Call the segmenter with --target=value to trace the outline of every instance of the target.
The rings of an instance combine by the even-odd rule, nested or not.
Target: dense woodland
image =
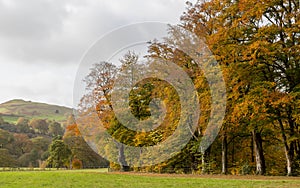
[[[20,117],[16,123],[16,124],[7,123],[0,116],[0,167],[10,167],[14,168],[19,167],[42,168],[50,167],[61,168],[93,168],[106,167],[108,163],[91,149],[86,144],[82,137],[78,137],[77,129],[74,129],[74,123],[73,116],[70,116],[66,128],[58,122],[44,119],[32,119],[30,120],[26,118]]]
[[[152,59],[158,58],[175,63],[183,69],[192,80],[197,90],[200,103],[201,113],[197,130],[192,133],[193,137],[180,154],[161,164],[140,168],[132,168],[136,170],[155,172],[199,173],[247,174],[270,175],[298,175],[300,170],[300,140],[299,129],[300,117],[299,113],[300,81],[300,5],[298,0],[233,1],[223,0],[210,0],[194,4],[187,2],[187,10],[181,17],[181,22],[176,26],[170,26],[169,34],[164,41],[152,41],[149,47],[147,56],[150,63]],[[140,120],[145,120],[151,116],[150,101],[154,98],[160,98],[166,106],[166,116],[161,126],[150,132],[143,131],[135,132],[122,125],[115,116],[111,102],[111,97],[114,82],[120,71],[126,76],[121,75],[124,84],[130,85],[131,79],[135,72],[141,72],[151,68],[151,63],[142,65],[138,64],[139,56],[134,52],[128,51],[120,61],[122,66],[118,67],[109,62],[102,62],[95,64],[85,81],[90,94],[86,95],[81,101],[82,113],[89,114],[90,101],[96,101],[98,115],[107,130],[116,140],[127,145],[138,147],[155,145],[169,137],[177,127],[180,109],[180,103],[176,92],[172,86],[163,80],[155,79],[145,80],[133,86],[130,92],[130,101],[129,106],[132,114]],[[222,127],[216,140],[203,154],[199,150],[199,146],[211,113],[211,95],[205,75],[194,59],[180,49],[182,40],[181,30],[187,30],[205,42],[208,46],[221,67],[226,86],[227,100],[226,112]],[[119,164],[111,164],[115,169],[129,170],[130,163],[126,159],[126,151],[121,144],[119,150]]]
[[[172,173],[231,174],[286,175],[300,175],[300,99],[300,5],[299,0],[269,0],[255,1],[241,0],[237,1],[223,0],[210,0],[193,4],[188,2],[186,12],[184,12],[178,25],[170,27],[169,34],[164,41],[152,41],[149,46],[147,58],[150,60],[158,58],[173,62],[183,69],[189,76],[197,90],[201,113],[196,131],[192,133],[192,138],[179,154],[164,162],[156,165],[139,168],[130,168],[130,163],[126,159],[126,150],[119,146],[119,163],[110,163],[111,168],[117,170],[131,170],[147,172]],[[132,114],[140,120],[147,120],[151,115],[150,103],[153,98],[160,98],[165,105],[166,111],[165,119],[160,126],[153,130],[136,132],[129,129],[122,125],[115,116],[111,103],[111,94],[114,82],[120,70],[128,70],[127,74],[123,75],[124,84],[130,84],[133,71],[129,67],[135,67],[138,73],[146,69],[151,69],[151,64],[139,65],[139,57],[135,52],[128,51],[122,59],[120,68],[109,62],[102,62],[96,63],[84,81],[90,93],[82,98],[81,105],[83,113],[87,113],[91,110],[89,105],[91,100],[96,101],[97,113],[108,133],[121,143],[137,147],[151,146],[163,141],[173,133],[177,126],[180,110],[180,102],[177,94],[173,87],[165,81],[153,78],[138,83],[130,93],[130,101],[129,106]],[[94,153],[85,143],[75,122],[70,120],[65,133],[52,122],[46,122],[48,127],[44,129],[42,122],[35,124],[35,120],[27,121],[20,119],[16,125],[7,125],[1,121],[0,138],[1,165],[40,166],[39,162],[45,161],[45,165],[55,167],[70,166],[73,160],[74,166],[87,168],[105,165],[105,161]],[[206,43],[221,67],[226,86],[226,112],[222,127],[217,138],[209,148],[202,154],[199,150],[200,142],[209,121],[211,110],[211,95],[209,86],[203,72],[191,56],[185,53],[179,48],[181,40],[179,33],[183,30],[188,30]],[[67,157],[62,159],[56,158],[55,147],[62,148]],[[108,153],[110,146],[106,146]],[[63,136],[61,140],[57,135]]]

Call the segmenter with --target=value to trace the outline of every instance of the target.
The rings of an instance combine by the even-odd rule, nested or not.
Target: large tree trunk
[[[263,152],[262,141],[261,134],[255,130],[253,130],[252,133],[254,143],[254,147],[256,163],[256,174],[261,175],[265,175],[266,171],[265,160]]]
[[[290,154],[289,156],[289,151],[288,147],[285,146],[285,154],[287,162],[287,176],[292,176],[293,174],[293,167],[292,169],[293,159],[292,161]]]
[[[202,157],[201,162],[202,168],[201,173],[204,174],[208,174],[210,169],[207,167],[209,167],[210,155],[211,150],[211,146],[210,146],[203,152],[202,153]]]
[[[278,121],[279,122],[282,138],[283,143],[284,147],[286,160],[287,164],[287,176],[291,176],[293,173],[293,167],[292,169],[293,163],[293,154],[292,156],[290,149],[291,151],[291,149],[288,144],[286,135],[285,134],[283,123],[280,118]]]
[[[121,171],[129,171],[129,167],[126,161],[124,151],[124,146],[125,145],[121,144],[119,146],[119,156],[118,160],[121,167]]]
[[[227,174],[227,166],[228,162],[227,157],[228,150],[227,143],[227,137],[226,133],[224,133],[222,141],[222,174]]]

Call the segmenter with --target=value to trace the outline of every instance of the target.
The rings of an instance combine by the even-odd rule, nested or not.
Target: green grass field
[[[10,123],[15,124],[20,116],[16,116],[6,115],[1,115],[1,116],[4,120],[6,122]]]
[[[65,122],[67,118],[67,116],[71,114],[72,113],[72,109],[66,107],[36,102],[26,101],[18,99],[16,99],[0,104],[0,114],[5,121],[11,123],[16,123],[19,117],[24,117],[30,119],[34,118],[43,119],[55,120],[59,122]]]
[[[64,171],[28,171],[0,172],[0,187],[31,187],[29,188],[38,187],[98,187],[113,188],[117,187],[132,188],[136,187],[151,188],[180,187],[179,188],[189,187],[187,188],[212,187],[224,188],[229,187],[286,187],[293,188],[300,187],[300,178],[272,177],[260,177],[256,178],[253,176],[249,177],[217,176],[204,176],[172,175],[161,175],[141,174],[125,173],[127,174],[109,173],[98,170],[79,170],[70,171],[66,170]]]

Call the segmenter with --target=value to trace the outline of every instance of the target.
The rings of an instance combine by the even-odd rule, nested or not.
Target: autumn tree
[[[112,128],[109,130],[115,130],[116,127],[120,127],[116,119],[117,118],[112,117],[113,113],[113,109],[111,101],[111,93],[113,86],[118,70],[116,66],[110,63],[106,62],[101,62],[94,65],[91,69],[90,73],[85,77],[84,81],[86,84],[87,91],[90,92],[82,98],[80,106],[81,106],[81,109],[88,111],[92,104],[96,104],[96,108],[98,116],[102,122],[106,122],[105,127],[108,128]],[[120,165],[122,169],[127,170],[128,166],[124,158],[124,149],[122,144],[117,147],[119,147],[119,159]],[[115,133],[117,131],[112,131]],[[109,134],[113,134],[112,132]]]
[[[76,164],[80,166],[82,168],[91,168],[102,167],[106,167],[108,166],[108,162],[96,153],[90,147],[85,141],[81,134],[75,121],[73,115],[68,118],[70,120],[67,122],[72,124],[67,125],[66,130],[63,137],[64,142],[66,143],[72,152],[72,168],[76,168]]]
[[[25,134],[16,134],[12,135],[14,136],[14,141],[13,146],[14,144],[14,150],[18,156],[19,156],[26,153],[30,152],[32,148],[32,143],[28,136]]]
[[[186,165],[194,170],[211,171],[211,163],[219,162],[223,165],[215,167],[216,171],[226,174],[229,168],[233,174],[239,173],[244,174],[254,173],[262,175],[266,174],[268,169],[282,171],[275,165],[282,163],[273,152],[279,155],[285,154],[287,175],[293,175],[297,171],[300,152],[299,124],[300,120],[299,111],[300,81],[299,48],[299,2],[294,0],[268,1],[245,1],[211,0],[207,1],[198,1],[194,4],[188,2],[186,11],[181,18],[181,23],[175,27],[170,27],[169,34],[163,41],[152,41],[149,48],[148,60],[153,61],[157,59],[173,62],[178,66],[191,78],[196,89],[200,103],[201,114],[198,125],[195,131],[191,131],[192,139],[180,154],[161,164],[156,165],[152,168],[170,167],[180,169]],[[131,53],[127,53],[122,60],[120,69],[110,63],[104,62],[95,65],[85,80],[89,93],[82,99],[81,104],[87,112],[92,100],[95,104],[98,116],[102,121],[108,133],[119,142],[133,146],[142,146],[155,145],[171,135],[176,128],[180,107],[174,88],[161,80],[144,81],[134,84],[135,72],[132,68],[137,68],[138,57]],[[214,79],[209,80],[196,62],[200,59],[202,68],[206,66],[214,67],[213,64],[205,64],[208,56],[202,53],[188,54],[206,47],[203,43],[197,46],[193,46],[196,42],[188,42],[181,34],[184,30],[189,31],[188,36],[195,35],[206,44],[213,53],[222,70],[226,85],[227,99],[226,115],[218,139],[209,147],[200,153],[199,146],[211,118],[212,108],[210,84],[218,82]],[[135,132],[120,123],[112,107],[111,95],[118,70],[125,86],[115,89],[125,89],[130,96],[129,107],[133,115],[140,120],[146,120],[151,114],[150,105],[152,98],[160,98],[166,105],[166,116],[161,126],[149,132],[144,131]],[[119,162],[123,168],[127,166],[123,145],[119,146]],[[186,54],[184,46],[191,47]],[[152,70],[149,64],[144,69]],[[122,102],[123,96],[115,100]],[[188,117],[185,124],[189,126]]]
[[[37,131],[38,131],[38,133],[46,135],[48,131],[48,124],[46,120],[44,119],[32,119],[29,123],[30,126]]]
[[[211,106],[211,93],[209,84],[218,84],[220,82],[212,79],[219,77],[216,73],[213,77],[205,78],[212,73],[206,72],[206,76],[202,68],[205,67],[210,67],[212,71],[216,66],[210,63],[215,61],[212,59],[208,50],[205,50],[205,44],[190,33],[180,26],[171,26],[169,29],[169,35],[162,41],[154,41],[149,48],[150,58],[158,59],[157,58],[174,63],[181,68],[184,73],[188,75],[193,83],[196,90],[198,99],[200,103],[199,105],[201,113],[197,126],[195,130],[189,130],[192,137],[184,151],[175,158],[171,159],[170,165],[177,162],[183,164],[183,156],[187,162],[184,162],[185,166],[181,168],[190,168],[194,171],[198,171],[201,169],[202,173],[207,173],[208,171],[207,167],[211,160],[210,157],[210,153],[211,147],[207,146],[201,152],[199,148],[201,141],[204,136],[210,117],[212,107]],[[173,96],[179,95],[176,93],[170,92],[164,101],[168,102],[172,109],[176,109],[180,108],[180,101]],[[173,110],[172,111],[169,117],[179,117],[180,109],[179,111]],[[173,127],[172,130],[177,127],[176,122],[179,119],[174,119],[175,121],[171,121],[169,126]],[[191,122],[188,116],[184,126],[191,127]],[[176,166],[180,166],[177,163]],[[210,78],[210,83],[208,81]]]
[[[237,114],[227,114],[230,116],[236,117],[239,122],[250,128],[253,138],[256,155],[256,170],[258,174],[265,174],[264,151],[262,141],[262,133],[270,127],[268,126],[276,125],[281,131],[284,148],[286,152],[287,166],[287,175],[293,174],[293,165],[299,153],[296,145],[299,139],[295,137],[298,124],[296,123],[297,104],[292,102],[297,98],[299,81],[298,77],[299,73],[299,52],[298,48],[299,40],[299,2],[291,0],[273,1],[225,1],[213,0],[202,3],[199,1],[194,5],[190,4],[187,12],[182,17],[182,25],[199,36],[205,37],[208,44],[215,54],[217,59],[223,66],[228,87],[229,97],[232,109],[236,108],[233,112],[237,112]],[[265,98],[258,102],[260,97]],[[246,111],[241,113],[242,109]],[[273,133],[277,134],[275,129]],[[270,97],[268,101],[266,97]],[[294,138],[291,140],[286,138]]]

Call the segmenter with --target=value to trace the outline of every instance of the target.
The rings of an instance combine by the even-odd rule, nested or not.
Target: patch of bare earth
[[[157,177],[176,177],[195,178],[199,178],[208,179],[206,178],[215,179],[229,179],[248,180],[299,180],[300,182],[300,177],[296,177],[280,176],[268,176],[242,175],[208,175],[188,174],[165,174],[151,173],[147,173],[129,172],[110,172],[108,173],[117,174],[124,174],[131,175]]]

